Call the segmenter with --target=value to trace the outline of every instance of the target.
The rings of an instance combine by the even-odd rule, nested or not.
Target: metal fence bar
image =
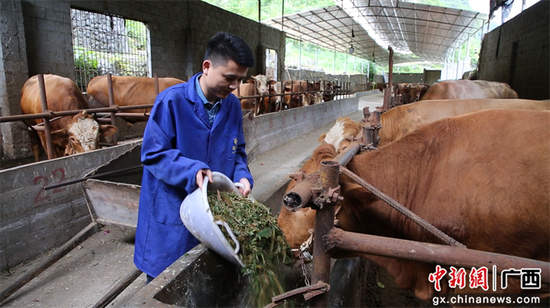
[[[110,73],[108,75],[107,73],[108,89],[109,101],[109,105],[110,107],[114,107],[115,105],[114,101],[114,97],[112,81],[112,77]],[[115,126],[115,120],[116,116],[114,111],[112,111],[111,114],[111,125]],[[117,141],[116,134],[113,134],[112,139],[113,145],[117,145]]]
[[[44,124],[45,136],[47,148],[46,150],[48,159],[53,159],[53,146],[51,136],[51,130],[50,126],[49,119],[44,119]],[[48,111],[46,94],[45,83],[43,74],[38,74],[37,76],[39,83],[40,94],[42,110],[45,114]]]

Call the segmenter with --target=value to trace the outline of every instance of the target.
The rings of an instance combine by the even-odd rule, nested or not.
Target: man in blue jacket
[[[202,66],[202,72],[194,75],[188,82],[170,87],[158,95],[151,113],[144,133],[141,155],[141,160],[144,166],[135,243],[134,262],[139,269],[146,273],[149,281],[158,275],[186,252],[200,243],[186,228],[181,221],[179,211],[181,203],[186,196],[202,185],[206,176],[212,183],[212,171],[221,172],[234,181],[242,183],[245,188],[238,188],[245,196],[249,194],[253,184],[253,179],[248,167],[242,123],[241,103],[236,96],[231,93],[246,76],[249,68],[254,66],[254,56],[246,42],[237,36],[221,32],[209,40]]]

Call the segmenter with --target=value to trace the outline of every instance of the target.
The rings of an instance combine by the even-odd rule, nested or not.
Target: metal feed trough
[[[94,174],[81,179],[69,181],[43,187],[44,191],[81,182],[88,197],[88,208],[93,221],[58,249],[5,289],[0,292],[0,303],[6,299],[72,251],[107,225],[115,225],[132,228],[136,227],[139,192],[139,185],[135,184],[141,182],[142,167],[139,162],[140,146],[135,146],[124,154],[97,169]],[[135,268],[125,276],[120,278],[115,286],[96,303],[95,307],[104,307],[108,304],[137,278],[142,272]],[[128,183],[109,182],[104,179],[124,181]],[[100,151],[96,151],[97,155],[102,155]]]

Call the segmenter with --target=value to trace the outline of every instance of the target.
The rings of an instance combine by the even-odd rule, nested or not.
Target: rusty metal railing
[[[257,89],[257,81],[254,79],[254,95],[242,96],[240,92],[240,88],[237,88],[237,92],[236,97],[240,100],[253,98],[255,100],[253,106],[253,114],[256,116],[267,113],[283,111],[282,105],[271,112],[271,105],[268,112],[260,112],[260,106],[262,99],[280,96],[284,102],[284,97],[290,97],[290,101],[292,102],[292,96],[298,95],[309,94],[314,95],[319,92],[322,95],[330,95],[334,97],[331,100],[346,98],[352,95],[354,93],[351,89],[351,82],[333,82],[333,89],[327,90],[315,90],[309,91],[307,90],[295,92],[288,92],[272,94],[273,90],[273,85],[268,85],[269,94],[265,95],[258,94]],[[279,81],[290,86],[292,90],[297,82],[305,82],[314,84],[314,82],[307,80],[287,80],[283,81]],[[289,109],[303,107],[304,106],[292,106],[288,106]],[[322,82],[327,82],[324,79]],[[361,85],[359,85],[360,89]]]

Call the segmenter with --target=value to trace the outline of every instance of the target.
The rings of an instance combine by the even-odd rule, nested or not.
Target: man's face
[[[214,66],[210,60],[205,60],[203,63],[203,74],[200,79],[201,88],[208,101],[213,102],[220,98],[223,99],[227,97],[232,91],[234,91],[245,77],[248,71],[247,67],[238,64],[232,60],[228,60],[225,64],[221,63],[216,66]]]

